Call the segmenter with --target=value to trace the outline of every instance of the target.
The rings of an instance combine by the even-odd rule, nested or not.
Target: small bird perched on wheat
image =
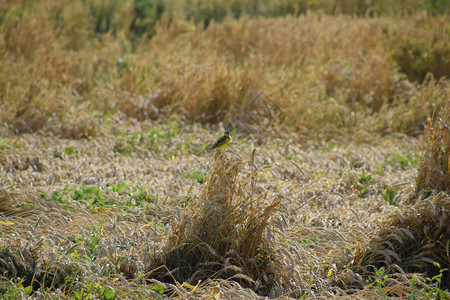
[[[228,131],[225,131],[223,136],[220,137],[212,146],[208,147],[206,151],[203,153],[205,154],[211,151],[216,150],[221,150],[226,148],[230,143],[232,138],[231,137]]]

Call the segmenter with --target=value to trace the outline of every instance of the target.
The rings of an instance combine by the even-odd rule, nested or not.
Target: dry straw
[[[264,233],[266,229],[270,218],[279,210],[281,197],[268,199],[268,192],[256,193],[254,188],[255,174],[255,150],[250,157],[239,157],[230,152],[217,152],[212,165],[210,178],[201,192],[200,197],[192,201],[185,209],[172,228],[172,232],[163,251],[152,263],[151,268],[155,269],[164,264],[170,272],[160,272],[165,269],[154,270],[150,276],[165,282],[172,281],[185,282],[196,284],[198,280],[215,279],[230,279],[244,286],[252,288],[259,293],[267,294],[278,281],[276,269],[277,260],[273,256],[270,242]]]
[[[450,260],[448,256],[450,244],[450,196],[446,193],[442,192],[425,200],[422,200],[412,207],[405,209],[400,213],[392,214],[387,220],[376,236],[369,241],[354,257],[355,271],[364,276],[374,276],[382,267],[386,269],[386,274],[404,273],[422,273],[431,278],[439,274],[440,270],[450,266]],[[442,288],[446,290],[450,285],[449,276],[445,271],[442,280]]]
[[[449,158],[450,154],[450,104],[448,103],[443,107],[439,116],[437,116],[436,120],[429,119],[427,123],[426,132],[426,148],[420,164],[418,175],[416,180],[415,197],[426,198],[428,195],[437,193],[442,191],[449,192],[450,188],[450,162]]]
[[[374,276],[384,267],[386,274],[393,275],[383,284],[387,287],[384,292],[391,295],[407,295],[404,286],[412,282],[407,273],[421,273],[430,278],[437,276],[445,269],[450,269],[450,202],[449,187],[450,179],[449,175],[450,131],[448,122],[450,114],[450,107],[447,103],[442,109],[440,118],[428,121],[426,132],[426,149],[421,161],[416,181],[415,195],[409,201],[415,204],[410,207],[406,207],[388,217],[376,235],[357,251],[351,262],[351,269],[366,279]],[[450,278],[447,272],[442,272],[441,286],[443,290],[450,288]],[[346,285],[352,285],[350,277],[340,282]],[[359,284],[366,285],[360,276]]]

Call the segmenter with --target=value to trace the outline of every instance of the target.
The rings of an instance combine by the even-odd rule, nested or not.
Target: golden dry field
[[[101,1],[6,0],[0,2],[0,299],[386,299],[448,299],[450,283],[450,4],[445,1],[328,1],[120,0]],[[205,149],[228,129],[233,139],[227,149],[204,154]]]

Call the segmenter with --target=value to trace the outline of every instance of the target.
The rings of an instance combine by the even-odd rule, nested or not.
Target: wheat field
[[[156,0],[92,1],[1,1],[0,7],[0,299],[280,299],[378,299],[382,298],[443,299],[450,297],[450,100],[450,20],[447,2],[410,0],[398,4],[381,1],[203,1]],[[202,154],[227,129],[234,139],[226,150]]]

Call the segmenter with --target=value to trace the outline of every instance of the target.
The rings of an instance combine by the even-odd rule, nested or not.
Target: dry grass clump
[[[0,189],[0,217],[5,218],[12,216],[16,216],[20,215],[21,216],[29,215],[31,212],[31,202],[29,198],[25,196],[20,193],[8,193],[6,190]]]
[[[199,280],[216,279],[222,278],[235,281],[246,287],[250,287],[258,293],[267,295],[276,284],[281,286],[279,264],[273,254],[269,239],[264,235],[269,219],[278,211],[280,204],[280,199],[275,197],[272,201],[267,199],[268,192],[256,191],[255,180],[254,152],[248,162],[241,158],[218,152],[215,156],[209,180],[198,198],[194,198],[177,219],[176,223],[172,228],[172,232],[162,252],[152,261],[150,266],[151,272],[150,276],[164,282],[187,282],[195,285]],[[159,267],[164,265],[169,272]]]
[[[450,196],[442,192],[436,195],[421,201],[412,207],[404,209],[401,213],[392,214],[386,221],[375,237],[370,240],[363,248],[359,249],[354,257],[351,268],[359,274],[367,278],[376,274],[381,268],[385,268],[385,274],[421,273],[425,276],[431,278],[439,274],[442,269],[450,268],[449,248],[450,242]],[[443,272],[441,289],[448,289],[450,285],[448,272]]]
[[[32,237],[35,229],[41,221],[36,217],[37,213],[42,207],[42,201],[34,193],[14,192],[8,192],[1,189],[0,200],[0,223],[7,226],[2,228],[1,235],[6,235],[1,239],[0,248],[0,272],[2,275],[0,282],[0,293],[4,294],[11,283],[16,282],[25,287],[29,287],[36,292],[39,289],[49,289],[53,290],[70,283],[69,286],[73,284],[72,280],[67,278],[80,272],[79,267],[69,260],[63,261],[60,260],[57,264],[51,261],[55,260],[54,252],[51,245],[47,243],[45,238],[22,239],[22,236]],[[31,227],[28,223],[27,230],[21,232],[20,236],[10,233],[15,233],[9,228],[14,228],[25,227],[23,223],[31,219],[35,219]]]
[[[385,106],[380,112],[378,121],[373,120],[369,121],[375,130],[385,135],[394,132],[401,132],[411,136],[418,136],[423,134],[424,127],[428,116],[435,112],[439,112],[448,99],[448,93],[445,91],[447,83],[444,79],[435,79],[431,73],[429,73],[420,85],[413,86],[408,80],[401,80],[397,83],[395,88],[397,96],[390,106]]]
[[[60,262],[56,264],[51,262],[55,257],[51,259],[43,258],[42,253],[51,253],[51,248],[46,245],[44,238],[40,240],[26,243],[22,242],[6,243],[2,242],[0,245],[0,270],[3,277],[0,283],[0,293],[5,294],[9,284],[15,281],[20,283],[22,287],[31,287],[33,291],[42,290],[54,290],[63,287],[76,289],[73,280],[71,276],[81,275],[79,266],[75,263],[71,263],[70,261]],[[10,282],[4,280],[6,277]]]
[[[134,281],[128,282],[126,278],[134,278],[141,268],[135,257],[134,245],[142,238],[139,234],[125,236],[125,231],[129,226],[116,226],[117,218],[82,209],[79,204],[73,203],[77,209],[45,197],[42,192],[28,192],[22,190],[17,192],[3,191],[0,197],[0,274],[0,293],[16,299],[21,299],[30,296],[46,298],[78,298],[82,295],[94,294],[101,298],[112,299],[123,287],[123,294],[132,292]],[[150,295],[156,293],[150,290],[140,294]],[[144,241],[151,239],[147,236]]]
[[[429,195],[441,192],[450,192],[450,162],[449,158],[450,154],[450,104],[446,103],[443,107],[440,114],[436,116],[436,120],[430,119],[428,120],[426,130],[426,148],[421,161],[416,181],[415,190],[415,196],[411,199],[425,198]]]
[[[416,180],[415,192],[408,202],[415,204],[389,216],[375,236],[357,250],[352,260],[338,279],[338,283],[347,287],[352,286],[364,286],[375,278],[386,294],[395,295],[405,295],[411,292],[417,285],[427,289],[436,286],[435,278],[441,278],[438,288],[444,290],[450,288],[450,277],[448,271],[450,267],[450,211],[449,178],[450,130],[448,122],[450,114],[450,106],[445,103],[439,115],[432,119],[428,120],[426,131],[426,149],[422,157]],[[418,273],[427,278],[433,278],[428,285],[423,281],[411,277],[411,273]]]

